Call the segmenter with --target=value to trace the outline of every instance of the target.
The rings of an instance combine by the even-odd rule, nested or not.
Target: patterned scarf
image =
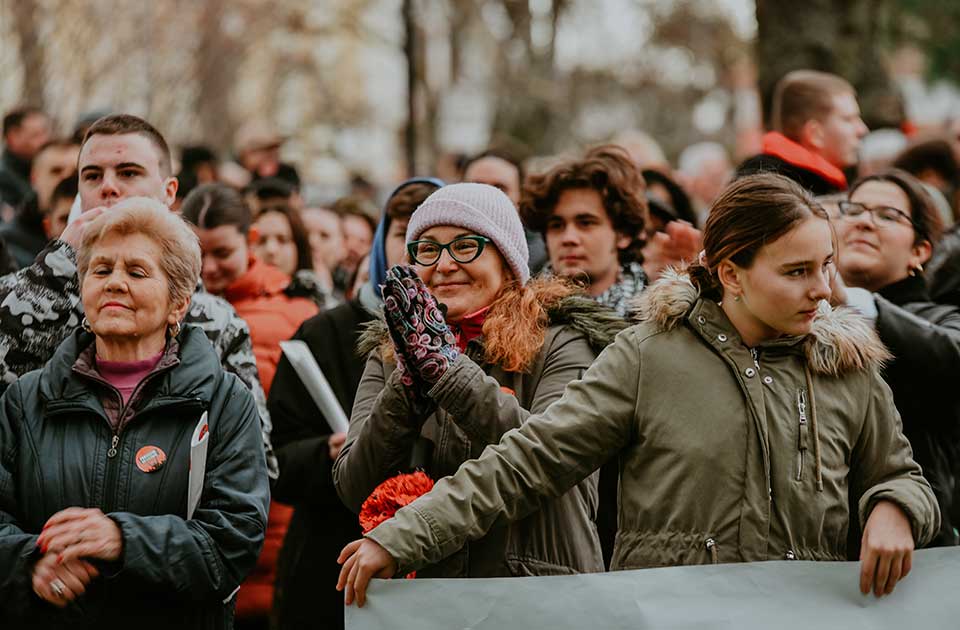
[[[612,308],[622,317],[627,317],[630,313],[632,300],[643,291],[647,284],[647,278],[641,264],[637,262],[632,262],[620,269],[616,282],[602,294],[594,299],[599,303]]]

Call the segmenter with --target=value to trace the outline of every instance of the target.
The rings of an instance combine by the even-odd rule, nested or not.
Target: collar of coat
[[[194,399],[208,406],[222,377],[223,369],[214,348],[201,328],[194,325],[184,325],[176,345],[168,344],[161,364],[172,365],[177,358],[180,363],[158,380],[156,388],[152,392],[153,398],[179,398]],[[52,401],[87,398],[95,394],[87,380],[74,373],[73,368],[81,354],[94,343],[94,335],[77,328],[61,345],[50,360],[42,369],[40,380],[40,395],[46,401]]]
[[[853,309],[843,307],[834,309],[822,301],[810,333],[805,336],[778,339],[765,345],[794,347],[803,352],[812,373],[835,376],[851,372],[880,368],[891,356],[871,325]],[[659,331],[669,331],[694,318],[704,317],[711,326],[724,330],[729,336],[739,338],[735,329],[715,302],[700,297],[699,291],[683,270],[669,269],[662,274],[661,278],[636,299],[637,320],[651,324]]]
[[[809,170],[822,178],[839,190],[846,190],[848,186],[847,179],[843,172],[820,155],[813,152],[783,135],[777,132],[768,132],[762,138],[762,153],[774,156],[788,163],[803,169]]]

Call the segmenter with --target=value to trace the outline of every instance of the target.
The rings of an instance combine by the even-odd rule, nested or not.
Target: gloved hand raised
[[[412,268],[397,265],[387,271],[383,292],[386,321],[396,352],[398,369],[402,370],[401,381],[420,397],[424,397],[429,389],[433,387],[460,353],[455,338],[445,320],[439,305]]]

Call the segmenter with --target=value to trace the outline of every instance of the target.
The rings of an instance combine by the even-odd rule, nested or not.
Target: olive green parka
[[[619,453],[619,524],[612,569],[783,559],[846,560],[847,530],[852,517],[864,524],[877,500],[891,500],[909,517],[917,547],[929,541],[938,528],[939,512],[932,491],[913,458],[889,390],[878,371],[888,354],[870,327],[854,312],[822,307],[808,336],[779,339],[748,349],[717,303],[701,297],[686,276],[670,272],[640,297],[640,323],[619,334],[580,380],[569,385],[561,399],[442,481],[429,493],[368,534],[396,559],[400,573],[440,560],[493,527],[522,518],[539,508],[545,498],[559,495],[591,473],[612,455]],[[858,498],[859,515],[849,514],[848,491]]]
[[[479,456],[487,445],[496,444],[505,433],[521,425],[533,414],[542,412],[561,395],[568,382],[582,377],[600,351],[628,324],[614,312],[586,297],[570,296],[544,311],[549,323],[541,349],[526,372],[510,372],[484,361],[483,337],[473,340],[428,394],[436,407],[424,413],[413,410],[392,359],[384,359],[383,342],[390,343],[382,319],[361,340],[362,349],[371,349],[352,412],[348,437],[333,469],[334,483],[344,503],[355,512],[378,484],[406,468],[416,441],[426,439],[434,445],[426,470],[435,479],[454,474],[463,462]],[[590,470],[551,500],[538,503],[538,512],[509,526],[492,528],[471,545],[461,545],[431,562],[421,563],[418,577],[488,577],[565,574],[604,571],[604,566],[595,521],[598,504],[597,480]]]

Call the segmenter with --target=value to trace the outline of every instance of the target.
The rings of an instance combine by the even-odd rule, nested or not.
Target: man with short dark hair
[[[8,211],[19,206],[31,192],[30,179],[30,172],[33,159],[48,140],[50,135],[50,123],[48,118],[39,108],[27,106],[12,110],[4,116],[2,130],[5,149],[0,159],[0,211],[5,204]]]
[[[178,182],[171,174],[169,149],[161,134],[147,122],[131,115],[112,115],[99,120],[87,131],[79,156],[79,194],[83,213],[54,241],[39,254],[33,264],[16,273],[0,277],[0,391],[24,373],[42,366],[52,355],[61,342],[79,326],[83,317],[75,250],[88,223],[124,198],[139,196],[150,197],[171,206],[175,197]],[[259,381],[248,328],[229,304],[197,287],[184,322],[200,326],[212,343],[225,369],[237,375],[254,393],[263,425],[263,437],[271,477],[275,477],[277,468],[269,440],[270,425],[264,393]]]
[[[749,159],[738,168],[737,177],[763,172],[775,172],[790,178],[817,196],[845,190],[848,184],[844,171],[857,163],[860,140],[869,131],[861,118],[855,91],[851,84],[837,75],[809,70],[796,70],[785,75],[775,87],[772,110],[772,130],[763,137],[762,153]]]
[[[481,153],[467,159],[463,168],[463,181],[491,185],[501,190],[508,196],[515,206],[519,208],[524,177],[523,167],[520,161],[508,153],[497,149],[488,149]],[[538,273],[547,262],[546,248],[542,236],[524,224],[524,230],[529,253],[528,266],[532,276]]]

